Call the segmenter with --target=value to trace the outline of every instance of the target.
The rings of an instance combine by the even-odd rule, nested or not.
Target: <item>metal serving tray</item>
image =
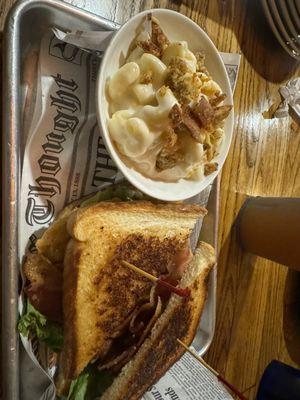
[[[44,33],[53,25],[63,29],[95,30],[100,29],[118,29],[118,24],[57,0],[25,0],[17,2],[8,15],[6,22],[4,36],[3,94],[3,239],[2,272],[3,270],[2,291],[3,303],[2,330],[3,400],[18,400],[20,396],[20,374],[19,339],[16,327],[18,316],[17,304],[18,300],[19,273],[18,248],[18,215],[21,202],[20,194],[21,164],[24,140],[22,126],[22,116],[23,92],[21,86],[24,62],[31,49],[37,47]],[[200,354],[205,354],[213,338],[215,323],[216,289],[216,269],[213,269],[210,279],[208,297],[204,314],[193,345]],[[200,236],[202,240],[212,244],[216,247],[217,241],[219,182],[217,179],[213,184],[207,208],[209,213],[204,221]]]

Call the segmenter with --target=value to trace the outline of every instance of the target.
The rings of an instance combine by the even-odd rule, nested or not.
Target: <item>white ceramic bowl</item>
[[[225,121],[225,135],[218,156],[213,159],[219,166],[218,170],[199,181],[181,179],[176,182],[166,182],[153,180],[144,176],[132,168],[128,167],[121,159],[109,134],[108,125],[109,114],[108,109],[108,102],[105,93],[106,82],[124,63],[129,48],[136,36],[137,29],[150,11],[145,11],[138,14],[125,23],[115,35],[108,46],[102,61],[96,88],[97,110],[98,120],[105,145],[112,159],[123,174],[132,184],[143,192],[157,199],[168,201],[175,201],[187,199],[197,194],[203,190],[212,182],[219,172],[226,158],[230,146],[233,129],[233,110]],[[158,18],[161,26],[168,37],[172,41],[186,40],[191,51],[204,51],[206,58],[205,64],[214,80],[219,84],[223,92],[227,94],[226,104],[233,104],[232,92],[224,64],[215,46],[209,37],[196,23],[179,13],[165,9],[155,9],[150,12]]]

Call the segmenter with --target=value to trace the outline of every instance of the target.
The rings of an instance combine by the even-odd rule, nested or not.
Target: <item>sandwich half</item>
[[[101,397],[101,400],[138,400],[147,390],[151,386],[164,375],[169,368],[183,355],[184,351],[183,347],[179,345],[176,339],[179,339],[188,345],[193,341],[201,316],[206,298],[208,277],[209,273],[215,262],[215,253],[213,248],[206,243],[200,242],[193,258],[188,267],[184,273],[179,286],[184,288],[189,287],[191,291],[190,297],[185,299],[174,294],[172,294],[165,310],[157,321],[152,329],[150,334],[134,357],[127,363],[109,388],[104,393]]]

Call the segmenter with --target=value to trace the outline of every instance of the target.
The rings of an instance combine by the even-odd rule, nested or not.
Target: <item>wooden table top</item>
[[[234,135],[229,155],[223,169],[221,187],[221,203],[219,233],[219,250],[216,330],[213,342],[206,356],[208,362],[244,393],[247,398],[254,399],[263,370],[272,359],[277,359],[292,365],[300,362],[299,352],[288,350],[293,347],[293,329],[285,323],[285,301],[293,302],[293,296],[286,286],[296,285],[294,277],[284,266],[243,253],[237,244],[234,223],[237,214],[247,195],[300,197],[300,130],[290,117],[281,119],[267,119],[265,111],[280,100],[278,88],[293,76],[299,76],[299,70],[295,61],[288,56],[277,43],[267,24],[259,0],[199,0],[195,1],[139,0],[68,0],[72,3],[121,23],[140,11],[156,7],[170,8],[185,14],[201,26],[209,35],[220,51],[238,53],[242,55],[238,80],[234,97],[235,115]],[[1,31],[7,13],[14,0],[0,0],[0,25]]]

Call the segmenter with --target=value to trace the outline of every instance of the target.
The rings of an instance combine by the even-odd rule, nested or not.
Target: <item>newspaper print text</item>
[[[38,160],[38,170],[42,174],[35,179],[36,185],[28,184],[28,196],[25,217],[27,224],[32,226],[35,223],[41,225],[50,222],[54,215],[55,209],[53,203],[50,199],[57,194],[61,194],[61,186],[60,181],[55,177],[61,169],[60,158],[64,149],[63,144],[66,140],[66,134],[73,134],[79,122],[79,118],[75,114],[81,111],[81,103],[76,94],[78,87],[77,83],[72,79],[64,79],[60,73],[55,76],[51,76],[54,80],[56,84],[57,90],[54,96],[50,94],[51,103],[51,107],[56,107],[56,113],[53,119],[53,130],[46,134],[46,142],[42,145],[43,151],[41,156]],[[37,204],[37,198],[40,197],[46,198],[46,204]]]

